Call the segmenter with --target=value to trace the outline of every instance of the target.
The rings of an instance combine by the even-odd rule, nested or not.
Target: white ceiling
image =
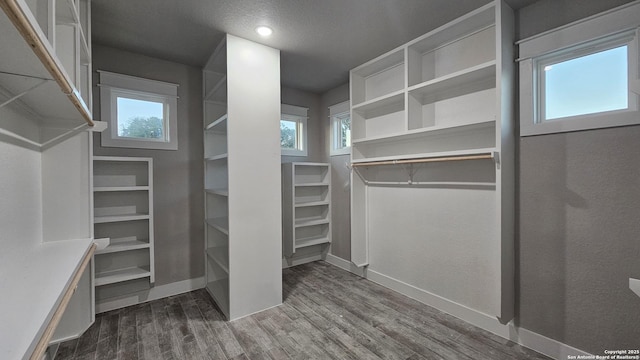
[[[281,50],[282,83],[286,86],[316,93],[321,93],[347,82],[350,69],[489,2],[489,0],[92,0],[92,42],[167,60],[201,67],[225,33],[243,37]],[[272,27],[275,33],[268,39],[262,39],[254,31],[255,27],[263,24]],[[537,0],[506,0],[513,8],[520,8]]]

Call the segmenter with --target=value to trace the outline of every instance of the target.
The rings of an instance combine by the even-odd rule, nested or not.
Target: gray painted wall
[[[640,167],[640,126],[633,126],[520,138],[519,222],[518,322],[520,326],[556,340],[601,356],[605,349],[638,348],[640,336],[640,299],[628,289],[628,277],[640,277],[640,223],[637,218],[640,213]],[[628,2],[628,0],[542,0],[518,12],[520,38],[524,38]]]
[[[152,157],[154,161],[154,193],[156,285],[161,285],[183,280],[204,276],[203,251],[203,138],[202,115],[202,69],[148,57],[108,47],[93,45],[93,70],[103,70],[179,84],[178,93],[178,151],[113,148],[101,148],[99,133],[94,137],[94,154],[104,156],[131,156]],[[94,118],[100,119],[100,105],[97,87],[94,87]],[[97,76],[94,76],[94,84],[98,83]]]
[[[331,195],[332,213],[332,241],[330,253],[346,260],[350,260],[351,256],[350,239],[350,170],[344,165],[350,163],[350,155],[345,155],[329,156],[329,162],[331,163],[332,179],[332,191]],[[331,129],[330,124],[328,107],[345,101],[349,100],[349,84],[346,83],[323,94],[321,100],[321,105],[322,113],[321,118],[325,120],[323,123],[325,151],[328,157],[330,146],[330,133]]]
[[[281,103],[309,108],[307,124],[308,146],[308,154],[306,157],[298,156],[281,156],[282,163],[293,162],[326,162],[327,157],[327,153],[324,141],[323,125],[320,108],[320,96],[316,94],[292,88],[281,87]]]

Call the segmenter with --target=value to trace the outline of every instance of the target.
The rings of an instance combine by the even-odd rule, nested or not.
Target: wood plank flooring
[[[226,322],[205,290],[200,290],[98,315],[95,323],[81,338],[61,344],[54,360],[119,360],[248,359],[399,359],[413,360],[436,359],[492,360],[509,359],[549,359],[541,355],[376,284],[323,262],[316,262],[283,270],[284,305],[232,322]]]

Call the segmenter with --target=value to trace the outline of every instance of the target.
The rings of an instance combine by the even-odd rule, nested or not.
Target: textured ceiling
[[[487,0],[180,0],[92,0],[93,42],[171,61],[202,67],[225,32],[255,41],[281,50],[281,69],[283,85],[319,94],[348,81],[348,70],[427,32],[490,1]],[[275,33],[268,39],[262,39],[254,31],[255,27],[263,24],[272,27]],[[512,7],[519,8],[535,2],[535,0],[508,0]]]

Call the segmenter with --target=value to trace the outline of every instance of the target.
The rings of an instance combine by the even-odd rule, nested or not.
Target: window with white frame
[[[351,148],[351,120],[349,107],[350,101],[346,101],[329,107],[329,116],[331,128],[331,139],[330,156],[350,154]]]
[[[107,147],[119,147],[170,150],[177,150],[178,146],[177,135],[177,89],[178,85],[174,84],[103,71],[99,71],[100,77],[100,83],[101,115],[103,120],[108,122],[109,128],[101,134],[101,145]]]
[[[307,137],[307,118],[308,108],[284,104],[281,104],[281,111],[280,132],[281,136],[281,155],[288,156],[307,156],[308,152]]]
[[[520,54],[520,112],[521,132],[523,136],[640,124],[640,113],[639,104],[640,82],[638,74],[639,53],[638,48],[638,28],[640,24],[640,3],[635,2],[519,42]]]

